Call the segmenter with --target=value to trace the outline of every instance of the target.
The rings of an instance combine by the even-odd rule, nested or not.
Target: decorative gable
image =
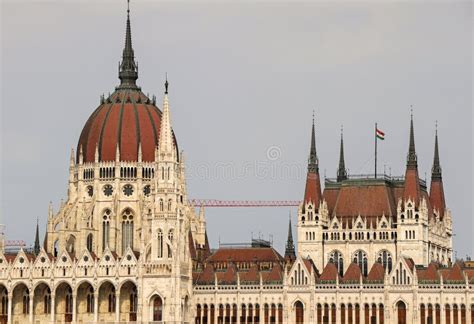
[[[391,273],[390,274],[390,283],[393,285],[412,285],[414,280],[413,279],[414,275],[413,271],[414,267],[413,260],[409,259],[402,256],[395,264]]]
[[[305,263],[305,260],[298,256],[296,260],[290,269],[288,280],[289,285],[295,286],[308,285],[311,281],[311,277],[313,274],[313,269]]]

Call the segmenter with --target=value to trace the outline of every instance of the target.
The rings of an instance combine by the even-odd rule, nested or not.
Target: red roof
[[[388,216],[392,216],[396,215],[396,205],[395,200],[389,187],[383,184],[374,184],[356,183],[352,185],[343,185],[340,190],[335,204],[333,208],[333,213],[339,217],[356,216],[360,215],[364,217],[376,217],[384,215]]]
[[[158,144],[161,116],[161,112],[141,91],[135,90],[122,89],[116,91],[103,103],[94,111],[87,121],[80,136],[77,149],[77,161],[79,161],[79,155],[82,146],[83,162],[95,162],[95,156],[96,146],[98,147],[99,155],[99,161],[115,161],[117,144],[120,148],[120,161],[138,161],[138,151],[139,143],[141,144],[143,161],[154,161],[155,157],[155,149]]]
[[[435,281],[439,280],[438,271],[438,264],[434,262],[431,262],[426,269],[417,269],[417,275],[419,280]]]
[[[443,184],[441,180],[434,180],[431,182],[430,193],[430,200],[432,208],[438,210],[440,218],[442,219],[444,215],[444,211],[446,207],[444,192]]]
[[[206,260],[209,262],[223,262],[227,261],[238,262],[251,262],[256,261],[260,262],[265,261],[280,262],[284,260],[280,254],[272,248],[220,248]]]
[[[339,275],[336,266],[331,262],[327,264],[322,273],[319,279],[325,281],[335,281]]]
[[[317,172],[308,172],[307,177],[305,191],[305,200],[304,198],[305,203],[312,202],[317,210],[318,207],[319,209],[319,204],[322,196],[321,191],[321,187],[319,173]]]
[[[419,180],[418,174],[418,170],[415,168],[407,168],[405,176],[405,178],[404,195],[403,195],[405,202],[409,199],[413,200],[415,204],[415,206],[418,206],[420,202],[421,196]]]
[[[463,272],[459,263],[455,263],[453,266],[444,278],[444,280],[449,281],[464,281],[465,279],[463,273]]]
[[[372,267],[367,276],[367,280],[372,281],[379,281],[384,279],[385,274],[385,270],[381,263],[375,262]]]
[[[357,264],[352,262],[349,266],[345,273],[343,277],[343,281],[359,281],[361,276],[361,273],[360,268]]]

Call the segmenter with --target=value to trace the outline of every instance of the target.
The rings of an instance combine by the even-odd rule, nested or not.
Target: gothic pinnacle
[[[347,172],[345,167],[344,154],[343,134],[343,129],[341,125],[341,133],[340,146],[340,150],[339,165],[337,173],[337,181],[340,182],[347,179]]]
[[[136,81],[138,77],[138,67],[134,59],[134,51],[132,46],[130,17],[129,0],[127,2],[127,17],[126,28],[125,45],[123,51],[122,57],[122,61],[119,66],[119,78],[121,81],[119,88],[135,89],[137,88]]]

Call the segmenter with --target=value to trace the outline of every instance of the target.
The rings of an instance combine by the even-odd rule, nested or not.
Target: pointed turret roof
[[[34,254],[37,255],[40,253],[40,249],[41,249],[40,245],[39,236],[39,222],[37,218],[36,230],[35,237],[34,250]]]
[[[295,248],[293,240],[291,222],[291,216],[290,214],[288,230],[288,236],[285,251],[285,260],[290,261],[294,260],[296,259]]]
[[[410,129],[409,150],[407,157],[407,161],[405,177],[404,198],[406,200],[410,199],[414,201],[416,206],[419,204],[421,196],[417,164],[417,157],[415,149],[414,130],[413,115],[411,115],[410,125]]]
[[[344,154],[343,134],[342,127],[341,129],[340,149],[340,151],[339,164],[337,174],[337,181],[340,182],[347,179],[347,172],[345,167]]]
[[[163,110],[161,118],[161,125],[159,137],[159,142],[158,147],[160,154],[172,154],[176,151],[173,147],[174,142],[173,141],[173,136],[171,126],[170,113],[169,108],[168,93],[168,89],[169,83],[166,77],[165,86],[165,92],[163,102]]]
[[[305,191],[305,197],[304,202],[306,203],[311,202],[318,208],[322,196],[321,191],[321,187],[319,173],[319,163],[316,151],[315,131],[315,127],[314,118],[313,119],[312,127],[311,140],[310,153],[308,161],[308,170]]]
[[[131,30],[130,15],[129,2],[128,0],[127,9],[127,18],[126,27],[125,44],[122,56],[122,60],[119,66],[119,78],[121,82],[118,88],[121,89],[138,89],[136,82],[138,75],[138,66],[134,58],[134,51],[132,45]]]
[[[446,208],[444,189],[442,179],[442,172],[440,164],[439,152],[438,145],[438,132],[436,128],[435,137],[434,160],[433,162],[430,191],[430,200],[431,204],[434,209],[438,210],[440,218],[442,219],[444,215],[444,211]]]

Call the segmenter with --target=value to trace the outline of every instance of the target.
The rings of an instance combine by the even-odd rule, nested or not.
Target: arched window
[[[125,253],[125,251],[129,246],[132,250],[133,248],[133,212],[132,212],[129,208],[125,209],[122,215],[122,253]]]
[[[137,312],[137,291],[136,287],[133,287],[132,291],[130,295],[130,313],[134,314],[135,313]]]
[[[378,253],[377,262],[381,263],[383,265],[384,269],[388,269],[388,272],[391,272],[392,268],[392,257],[389,251],[384,250]]]
[[[75,237],[72,235],[70,235],[66,243],[66,248],[67,252],[72,253],[76,252],[75,251]]]
[[[44,313],[46,314],[50,314],[51,310],[51,291],[49,287],[45,289],[44,298]]]
[[[157,256],[158,258],[162,258],[163,256],[163,233],[161,229],[158,230],[157,241]]]
[[[344,266],[343,261],[343,257],[340,251],[334,250],[336,251],[331,252],[329,256],[329,262],[334,264],[336,267],[340,276],[343,276]]]
[[[304,323],[304,308],[303,304],[299,301],[296,301],[294,305],[295,311],[295,322],[296,324],[300,324]]]
[[[87,293],[86,300],[86,312],[89,313],[93,313],[94,311],[94,291],[92,286],[90,286]]]
[[[159,204],[160,208],[160,211],[164,211],[164,204],[163,199],[160,198]]]
[[[111,211],[110,209],[106,209],[104,212],[103,217],[103,234],[102,236],[103,240],[102,244],[104,249],[109,246],[110,241],[110,221]]]
[[[86,242],[86,247],[89,252],[93,252],[93,236],[91,232],[87,237]]]
[[[168,233],[168,241],[169,239],[168,248],[168,258],[170,258],[172,257],[172,253],[173,237],[173,229],[170,229]]]
[[[171,211],[172,207],[172,201],[170,198],[168,201],[167,210],[170,211]]]
[[[367,255],[364,251],[360,250],[359,250],[355,252],[353,256],[353,262],[357,264],[360,268],[363,275],[366,276],[367,276],[368,270],[368,264]]]

